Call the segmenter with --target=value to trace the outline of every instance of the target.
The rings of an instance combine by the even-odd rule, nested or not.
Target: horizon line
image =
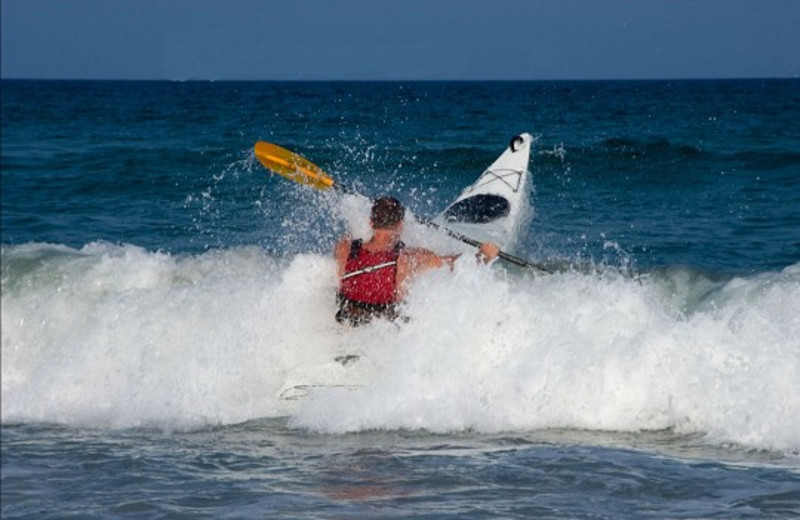
[[[366,78],[351,79],[339,78],[295,78],[205,79],[201,78],[183,79],[155,78],[108,78],[96,77],[76,78],[54,77],[10,77],[0,76],[0,81],[70,81],[79,82],[83,81],[104,82],[154,82],[177,83],[319,83],[327,82],[332,83],[336,82],[343,83],[508,83],[541,82],[587,82],[628,81],[633,82],[694,81],[737,81],[792,80],[800,79],[800,74],[791,76],[775,76],[683,77],[662,77],[588,78],[492,78],[463,78],[459,79],[437,78],[376,79]]]

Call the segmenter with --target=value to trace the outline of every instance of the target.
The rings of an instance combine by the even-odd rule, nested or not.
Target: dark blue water
[[[287,193],[295,189],[279,179],[271,179],[244,160],[256,139],[276,142],[308,156],[344,182],[358,186],[371,196],[387,187],[402,194],[419,213],[434,214],[489,162],[514,134],[525,130],[539,136],[533,161],[538,216],[530,231],[525,252],[533,256],[599,256],[603,243],[613,239],[641,265],[683,265],[735,272],[783,268],[800,259],[800,147],[797,117],[800,106],[798,81],[740,81],[516,83],[121,83],[4,81],[3,87],[3,243],[43,241],[79,246],[96,239],[177,252],[255,243],[268,248],[276,239],[273,224],[285,214]],[[325,218],[302,207],[295,217],[305,221]],[[296,249],[313,248],[318,236]],[[416,201],[410,192],[429,194]]]
[[[787,517],[800,515],[800,190],[800,80],[738,81],[417,83],[323,83],[2,82],[2,505],[4,518],[118,517],[329,518],[602,518]],[[578,268],[544,277],[497,265],[485,272],[469,265],[422,280],[407,302],[408,325],[343,333],[333,321],[331,247],[355,209],[353,200],[304,188],[265,171],[251,156],[256,140],[272,141],[306,156],[341,182],[367,195],[394,194],[422,216],[433,216],[479,175],[520,131],[535,135],[531,163],[535,217],[516,255]],[[290,408],[276,396],[297,370],[345,345],[370,354],[380,375],[358,392],[321,391]]]
[[[372,432],[347,436],[319,436],[288,429],[274,420],[188,434],[141,432],[110,433],[33,427],[4,429],[4,516],[45,518],[84,517],[182,518],[187,517],[241,518],[632,518],[763,517],[786,518],[797,514],[797,474],[770,461],[767,455],[749,455],[749,462],[697,459],[681,454],[666,456],[623,446],[632,443],[650,444],[649,449],[665,441],[674,445],[676,440],[658,432],[637,437],[557,432],[508,436],[488,436],[471,433],[438,437],[409,432]]]

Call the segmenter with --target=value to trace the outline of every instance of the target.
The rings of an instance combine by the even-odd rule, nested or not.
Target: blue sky
[[[322,80],[616,79],[800,77],[800,0],[236,0],[2,0],[2,74],[3,78]]]

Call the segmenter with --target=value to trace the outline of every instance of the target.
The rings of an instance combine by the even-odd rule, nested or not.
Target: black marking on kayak
[[[473,189],[498,181],[503,183],[510,187],[515,194],[519,190],[522,177],[525,172],[521,170],[517,170],[508,168],[502,168],[504,169],[487,170],[484,172],[477,183],[470,187]],[[508,179],[513,177],[516,176],[516,180],[509,181]]]
[[[341,355],[334,358],[334,361],[339,362],[342,366],[346,367],[360,360],[360,356],[353,354],[348,355]]]
[[[478,194],[456,202],[447,209],[444,214],[446,222],[479,223],[487,223],[508,216],[510,212],[510,202],[504,197],[493,194]]]

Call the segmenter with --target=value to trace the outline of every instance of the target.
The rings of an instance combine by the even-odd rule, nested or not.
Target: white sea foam
[[[92,244],[80,249],[33,244],[3,248],[2,301],[2,421],[7,422],[52,422],[90,426],[187,428],[289,414],[293,425],[328,432],[407,428],[446,432],[472,429],[487,432],[558,428],[635,431],[672,428],[679,432],[705,432],[710,442],[786,451],[800,450],[800,263],[781,271],[721,282],[689,276],[685,269],[641,278],[573,273],[537,277],[481,267],[466,257],[451,271],[428,272],[414,285],[404,309],[410,321],[400,327],[382,322],[357,330],[342,329],[333,320],[335,279],[333,260],[316,254],[277,259],[254,247],[215,251],[195,256],[173,256],[132,247]],[[277,394],[285,384],[342,350],[367,353],[359,376],[366,386],[358,390],[318,389],[300,403],[281,401]]]

